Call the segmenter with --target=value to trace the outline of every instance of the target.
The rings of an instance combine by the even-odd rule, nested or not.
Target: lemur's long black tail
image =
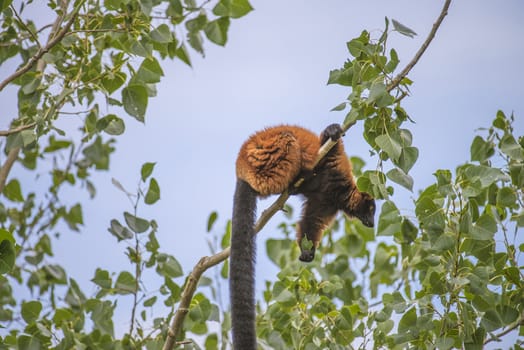
[[[230,291],[230,300],[232,311],[233,349],[238,350],[257,350],[255,319],[256,318],[254,293],[255,289],[255,273],[256,239],[254,229],[257,194],[247,182],[238,179],[235,192],[232,222],[229,283]]]

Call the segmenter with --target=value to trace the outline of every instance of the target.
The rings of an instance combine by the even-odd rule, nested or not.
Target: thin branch
[[[17,133],[24,130],[29,129],[35,126],[36,124],[36,122],[34,122],[29,124],[20,126],[16,128],[8,130],[0,130],[0,137],[2,137],[9,136],[9,135]]]
[[[388,85],[386,89],[389,92],[399,85],[402,79],[407,76],[410,71],[417,63],[428,47],[435,36],[436,33],[448,12],[451,0],[446,0],[439,16],[436,21],[433,25],[432,29],[423,43],[413,58],[405,67]]]
[[[499,333],[494,335],[490,338],[485,341],[484,344],[485,345],[493,341],[497,341],[498,340],[502,337],[513,331],[519,327],[524,325],[524,314],[523,312],[520,319],[503,331]]]
[[[20,24],[29,34],[37,44],[37,45],[40,49],[41,45],[39,41],[38,38],[34,32],[27,26],[18,13],[15,8],[14,5],[10,4],[12,5],[10,7],[13,12],[20,23]]]
[[[4,163],[0,168],[0,193],[2,193],[9,173],[15,161],[17,160],[20,149],[21,148],[15,148],[10,150],[6,159]]]
[[[71,17],[68,22],[64,25],[58,33],[48,41],[46,45],[38,50],[37,53],[28,60],[25,65],[20,68],[0,83],[0,92],[11,82],[27,72],[33,67],[36,62],[38,62],[43,55],[60,42],[67,33],[74,22],[81,6],[77,6],[71,13]]]

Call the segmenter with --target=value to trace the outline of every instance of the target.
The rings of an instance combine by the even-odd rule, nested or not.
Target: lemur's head
[[[374,227],[374,217],[376,208],[375,201],[373,197],[367,193],[361,192],[359,198],[357,199],[352,207],[353,211],[349,214],[359,219],[365,226],[370,227]]]

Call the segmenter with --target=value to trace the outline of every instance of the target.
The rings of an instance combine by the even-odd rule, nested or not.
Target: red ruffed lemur
[[[232,315],[233,349],[238,350],[257,350],[255,322],[255,251],[256,245],[254,228],[257,197],[264,197],[274,194],[279,194],[288,189],[300,178],[305,178],[298,188],[291,189],[291,193],[304,195],[305,201],[301,219],[297,226],[297,241],[301,251],[300,260],[306,262],[312,261],[325,229],[341,209],[347,216],[359,218],[365,226],[374,227],[375,201],[369,194],[358,191],[353,177],[351,164],[344,150],[341,138],[343,132],[339,124],[331,124],[319,136],[303,127],[285,125],[268,128],[254,134],[242,145],[236,163],[237,180],[233,208],[230,265],[230,296]],[[313,167],[319,148],[330,138],[337,143],[317,165]],[[304,237],[313,243],[311,249],[304,249],[301,243]]]

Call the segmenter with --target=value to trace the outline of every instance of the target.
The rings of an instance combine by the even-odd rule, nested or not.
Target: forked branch
[[[51,38],[44,47],[39,48],[35,55],[33,56],[20,68],[1,82],[0,83],[0,92],[10,83],[30,70],[40,59],[46,53],[52,48],[60,42],[68,32],[75,20],[79,10],[81,9],[79,4],[72,12],[70,15],[71,16],[68,22],[57,32],[55,36]]]

